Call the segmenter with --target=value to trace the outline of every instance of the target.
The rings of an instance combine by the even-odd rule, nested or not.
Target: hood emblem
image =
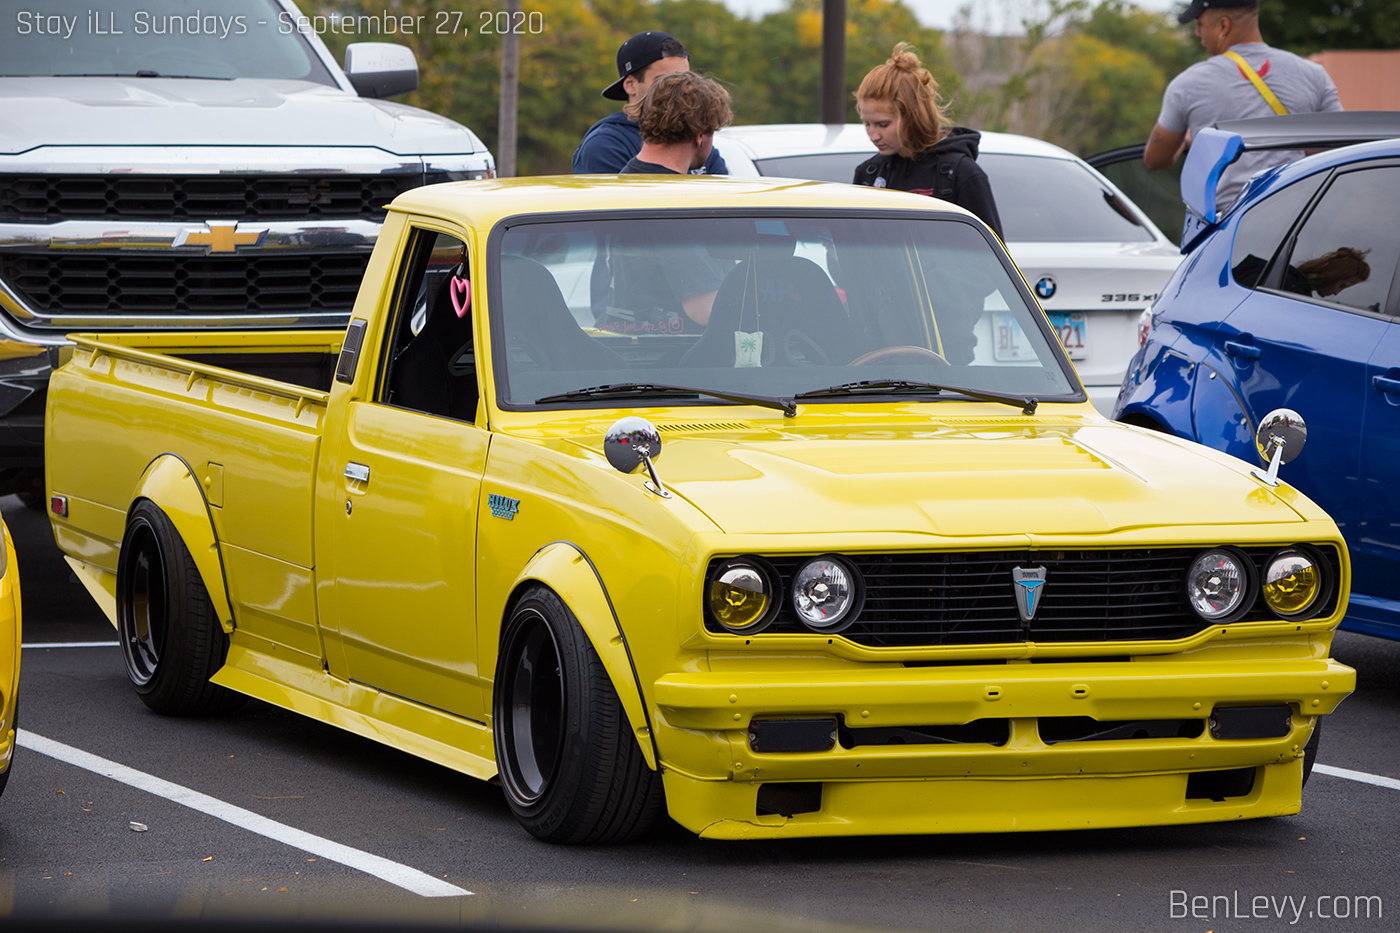
[[[1035,293],[1043,300],[1047,300],[1053,297],[1056,292],[1057,286],[1054,278],[1048,274],[1040,278],[1035,284],[1034,289]]]
[[[197,227],[187,227],[181,230],[172,243],[172,248],[186,246],[205,246],[208,253],[223,253],[234,252],[240,246],[259,246],[269,229],[265,226],[241,226],[237,221],[207,221],[204,225]]]
[[[511,521],[519,511],[520,500],[498,494],[488,494],[488,505],[493,516]]]
[[[1021,621],[1026,622],[1032,620],[1039,605],[1039,600],[1047,575],[1046,567],[1023,568],[1018,566],[1012,569],[1013,584]]]

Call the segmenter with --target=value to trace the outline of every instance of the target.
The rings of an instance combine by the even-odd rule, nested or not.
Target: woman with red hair
[[[988,178],[976,161],[980,134],[970,128],[949,126],[934,78],[907,43],[897,43],[890,60],[866,74],[855,95],[861,119],[879,154],[856,167],[854,183],[917,193],[949,201],[973,212],[1001,237],[1001,224]]]

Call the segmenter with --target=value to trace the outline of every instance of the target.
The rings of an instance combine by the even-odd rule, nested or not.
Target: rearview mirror
[[[412,92],[418,87],[418,72],[415,55],[411,49],[394,43],[364,42],[350,44],[346,47],[344,70],[358,94],[363,97],[380,99]]]
[[[650,479],[644,483],[645,488],[664,498],[670,498],[670,494],[661,483],[652,462],[660,456],[662,444],[659,432],[652,423],[640,417],[630,416],[619,419],[607,431],[604,438],[604,452],[611,466],[625,474],[632,474],[644,465]]]
[[[1257,468],[1250,473],[1271,487],[1278,485],[1277,473],[1281,464],[1290,462],[1301,453],[1306,441],[1307,431],[1305,422],[1299,414],[1289,409],[1281,408],[1270,412],[1261,420],[1255,437],[1257,449],[1262,462],[1268,466],[1267,472],[1261,473]]]

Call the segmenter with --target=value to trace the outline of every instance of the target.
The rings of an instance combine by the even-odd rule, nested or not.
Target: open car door
[[[1158,228],[1171,238],[1178,237],[1183,227],[1185,211],[1182,201],[1179,180],[1183,159],[1167,171],[1149,172],[1142,161],[1145,143],[1102,152],[1084,160],[1104,175],[1146,213]]]

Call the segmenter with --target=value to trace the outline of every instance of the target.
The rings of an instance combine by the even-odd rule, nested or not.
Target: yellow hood
[[[1300,514],[1247,475],[1248,465],[1177,440],[1095,420],[1034,423],[967,419],[945,419],[919,426],[783,426],[783,430],[684,431],[679,425],[665,425],[658,474],[671,490],[691,502],[727,533],[907,532],[946,536],[1100,534],[1141,527],[1301,522]]]

